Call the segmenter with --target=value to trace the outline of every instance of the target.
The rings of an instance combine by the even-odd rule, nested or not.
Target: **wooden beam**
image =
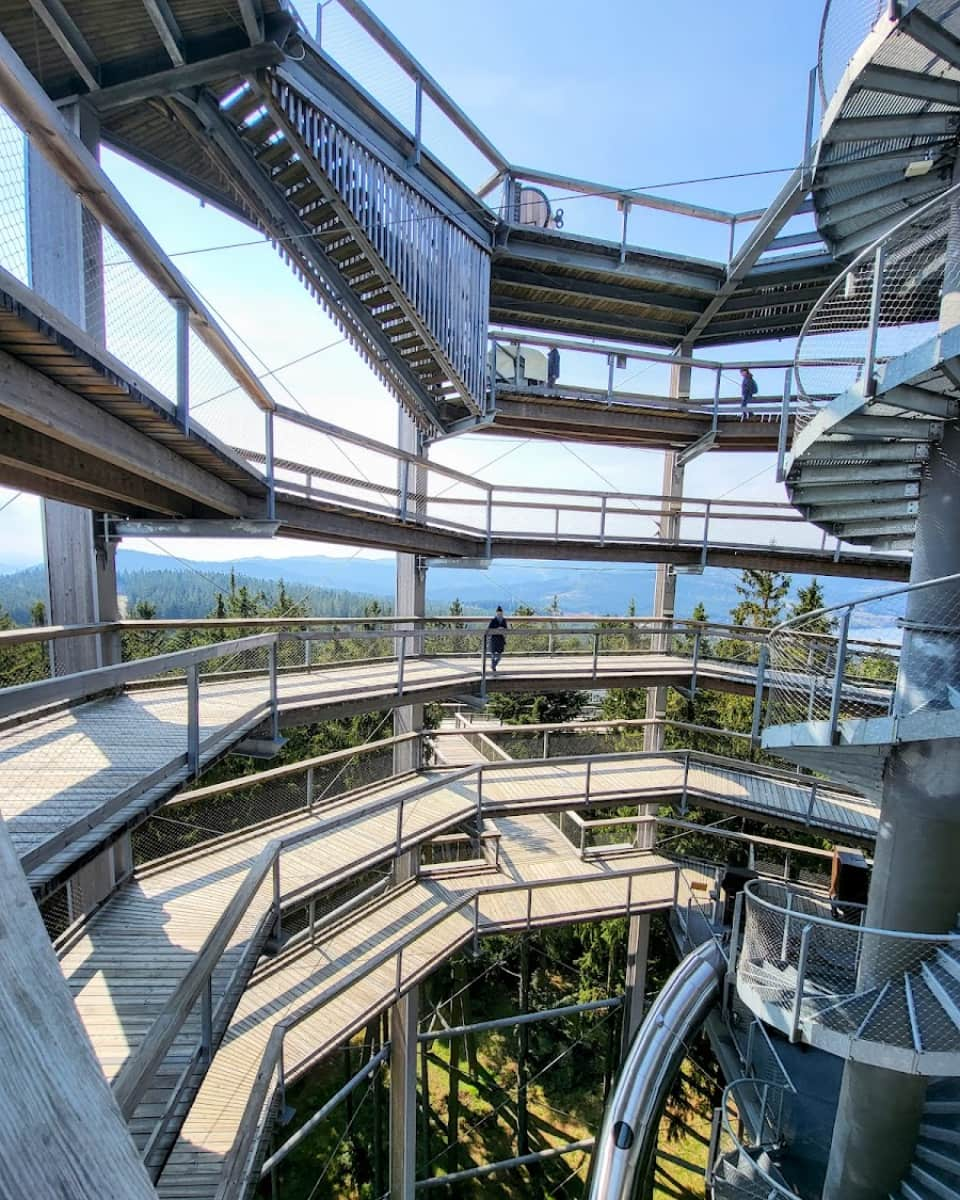
[[[69,1196],[77,1200],[94,1200],[121,1195],[127,1200],[155,1200],[156,1195],[114,1101],[81,1021],[22,871],[5,823],[0,819],[0,907],[4,915],[4,969],[0,974],[0,1053],[4,1066],[5,1112],[0,1127],[0,1155],[4,1173],[3,1192],[10,1196]]]
[[[28,0],[30,6],[45,26],[71,65],[91,92],[96,91],[100,85],[99,81],[100,65],[79,29],[60,0]]]
[[[0,350],[0,416],[52,439],[154,482],[209,509],[237,516],[246,515],[249,499],[235,488],[181,457],[172,450]]]
[[[173,95],[181,91],[234,75],[246,75],[277,64],[284,60],[284,53],[275,42],[265,42],[258,45],[189,64],[183,64],[173,69],[159,72],[104,88],[91,97],[88,103],[100,114],[140,103],[148,99]]]
[[[167,0],[140,0],[155,27],[174,66],[179,67],[185,65],[185,58],[183,52],[183,37],[179,26]]]

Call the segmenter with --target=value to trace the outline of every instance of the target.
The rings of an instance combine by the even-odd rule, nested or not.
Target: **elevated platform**
[[[189,712],[186,684],[139,688],[65,708],[23,715],[0,735],[0,807],[33,888],[47,892],[109,840],[156,808],[188,779]],[[476,657],[406,659],[401,689],[397,660],[351,666],[335,665],[306,672],[280,672],[277,691],[280,724],[293,726],[370,711],[404,701],[424,703],[479,692],[484,677]],[[572,687],[690,686],[693,660],[656,654],[598,656],[565,656],[561,658],[508,656],[495,676],[486,677],[490,691],[566,690]],[[229,751],[270,716],[269,684],[264,676],[242,674],[238,679],[211,678],[201,683],[197,743],[200,763],[207,763]],[[849,808],[833,810],[824,794],[810,800],[810,787],[776,787],[769,796],[745,777],[727,781],[723,771],[707,770],[701,792],[732,806],[778,813],[785,821],[800,818],[851,836],[873,837],[874,815],[851,799]],[[746,695],[756,689],[754,666],[704,659],[696,665],[698,685]],[[651,785],[668,792],[672,773]],[[699,777],[693,772],[688,785],[696,792]],[[637,788],[638,780],[625,783],[628,794]],[[24,700],[37,690],[27,687]],[[42,691],[59,685],[37,685]]]

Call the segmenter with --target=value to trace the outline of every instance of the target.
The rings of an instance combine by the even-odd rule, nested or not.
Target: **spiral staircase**
[[[817,227],[845,268],[811,311],[798,342],[794,372],[799,392],[807,402],[779,471],[791,501],[813,524],[846,542],[890,550],[912,551],[933,450],[960,415],[960,321],[957,235],[960,187],[953,183],[960,125],[960,6],[943,0],[828,0],[822,28],[819,73],[824,116],[812,180]],[[738,998],[756,1017],[788,1038],[842,1058],[930,1080],[912,1164],[890,1200],[960,1200],[960,934],[906,934],[861,927],[863,912],[842,911],[793,887],[756,883],[744,894],[742,940],[732,948]],[[931,655],[927,695],[921,703],[893,683],[898,647],[863,641],[856,654],[848,648],[848,636],[870,637],[870,607],[850,604],[773,632],[770,656],[772,692],[762,736],[763,748],[858,789],[877,804],[892,745],[959,734],[957,697],[934,695],[941,682]],[[728,1133],[710,1174],[713,1197],[795,1195],[775,1168],[782,1145]],[[886,670],[883,687],[871,698],[864,690],[871,653]],[[950,624],[957,586],[955,579],[941,586],[943,628]],[[800,662],[820,675],[802,694],[795,685]],[[883,613],[888,630],[901,623],[892,604]]]

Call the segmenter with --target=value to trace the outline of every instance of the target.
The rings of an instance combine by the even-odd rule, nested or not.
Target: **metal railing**
[[[542,912],[535,911],[534,894],[576,883],[567,876],[530,882],[516,881],[473,890],[395,942],[383,948],[345,978],[332,983],[299,1010],[280,1020],[272,1029],[227,1158],[223,1176],[217,1192],[217,1200],[228,1200],[242,1193],[246,1180],[257,1170],[256,1152],[278,1097],[282,1098],[287,1075],[283,1051],[285,1035],[313,1015],[323,1004],[376,971],[389,966],[392,972],[392,984],[352,1023],[358,1028],[374,1014],[396,1002],[404,993],[461,946],[478,939],[485,930],[482,907],[484,898],[509,894],[525,897],[524,916],[507,923],[511,931],[527,932],[543,921],[552,922],[568,914],[556,912],[551,904],[542,905]],[[604,876],[604,880],[622,880],[625,885],[625,901],[617,907],[626,916],[643,908],[633,891],[633,881],[637,876],[666,873],[662,863],[646,868],[625,872],[612,871]],[[447,923],[453,926],[447,942],[417,959],[406,973],[404,969],[404,954],[415,950],[420,939]],[[491,925],[491,932],[501,927],[502,922]]]
[[[768,691],[764,726],[806,725],[808,737],[826,745],[837,742],[842,721],[891,718],[877,725],[875,740],[882,742],[922,735],[922,719],[953,711],[960,677],[960,575],[951,575],[874,594],[844,604],[827,607],[784,622],[769,632],[769,664],[764,678]],[[936,733],[932,724],[927,737]]]
[[[670,515],[677,517],[677,545],[699,549],[705,563],[711,535],[725,528],[728,543],[782,544],[781,526],[806,524],[793,507],[784,503],[720,500],[704,497],[669,498],[650,493],[516,486],[491,483],[284,406],[278,406],[272,417],[272,457],[256,449],[236,448],[249,462],[264,467],[276,494],[289,494],[348,511],[403,520],[429,529],[465,535],[480,542],[489,557],[493,539],[528,539],[538,541],[579,541],[602,545],[657,540],[657,529],[668,500]],[[691,411],[717,415],[718,405],[689,402]],[[783,401],[778,397],[775,408],[779,417]],[[660,400],[658,404],[676,406],[673,401]]]
[[[924,1054],[960,1055],[960,1037],[949,987],[938,986],[935,968],[941,961],[960,962],[960,934],[902,932],[863,926],[863,907],[845,902],[841,907],[818,894],[762,879],[746,884],[743,929],[737,966],[738,995],[763,1019],[773,1023],[794,1041],[804,1038],[839,1053],[858,1043],[862,1058],[866,1042],[875,1044],[870,1060],[903,1069]],[[891,1050],[905,1052],[895,1056],[884,1053]]]
[[[886,362],[926,342],[937,333],[946,258],[949,214],[960,191],[959,183],[910,213],[863,251],[826,289],[809,314],[799,335],[795,355],[797,389],[806,404],[795,416],[794,438],[816,413],[820,402],[854,390],[866,398],[874,396]],[[944,415],[950,411],[945,401]]]
[[[234,932],[254,903],[265,908],[250,942],[261,945],[268,928],[276,942],[281,940],[283,907],[291,902],[291,895],[282,889],[282,853],[318,836],[317,826],[311,826],[270,841],[258,854],[231,900],[134,1054],[130,1057],[114,1081],[114,1093],[123,1114],[129,1119],[198,999],[203,1004],[201,1055],[211,1056],[210,1031],[214,1022],[212,986],[213,974]],[[481,810],[482,771],[470,766],[446,776],[442,781],[427,780],[366,806],[368,811],[386,812],[396,809],[395,838],[371,858],[352,864],[351,871],[399,857],[406,850]],[[475,799],[465,799],[461,809],[419,826],[413,839],[403,825],[411,803],[454,783],[465,783],[475,778]],[[310,776],[320,766],[329,764],[330,755],[266,774],[274,780],[304,774],[308,797],[307,810],[311,814],[341,797],[318,799],[312,794]],[[178,798],[181,804],[250,788],[251,778],[241,778]],[[305,892],[326,886],[331,882],[318,871],[316,879],[307,889],[300,885],[292,893],[302,904]],[[261,893],[261,885],[272,875],[272,900]],[[348,758],[351,752],[340,752],[337,761]]]
[[[758,1159],[762,1152],[777,1148],[782,1140],[782,1113],[788,1089],[784,1086],[751,1078],[732,1081],[724,1090],[720,1106],[715,1112],[709,1159],[709,1175],[713,1196],[718,1200],[798,1200],[797,1194],[775,1179]]]

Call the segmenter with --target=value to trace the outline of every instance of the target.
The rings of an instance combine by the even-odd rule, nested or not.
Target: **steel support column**
[[[625,1056],[632,1041],[643,1020],[647,964],[649,949],[651,918],[649,914],[640,914],[629,917],[625,987],[621,1033],[621,1057]]]
[[[418,988],[412,988],[394,1005],[390,1013],[390,1078],[389,1101],[390,1200],[413,1200],[416,1174],[416,1136],[418,1001]]]
[[[960,814],[956,802],[956,781],[960,772],[960,738],[894,744],[885,767],[876,850],[865,924],[872,927],[919,932],[952,931],[960,905]],[[912,1160],[926,1089],[926,1079],[849,1062],[844,1071],[823,1200],[867,1200],[896,1191]],[[960,687],[960,645],[952,627],[955,598],[934,587],[909,596],[893,717],[922,708],[949,708],[948,691]],[[932,447],[928,475],[920,498],[910,583],[917,583],[960,571],[960,543],[954,534],[960,485],[960,428],[948,423],[942,442]],[[941,332],[960,323],[960,201],[954,201],[950,216],[947,261],[940,316]],[[865,955],[860,969],[862,986],[891,973],[874,955]]]
[[[396,561],[395,615],[421,617],[425,616],[426,572],[419,555],[397,553]],[[426,471],[405,462],[398,462],[398,488],[402,509],[401,516],[420,521],[426,516]],[[404,409],[399,408],[398,444],[399,450],[425,456],[420,431]],[[394,735],[400,735],[423,729],[424,704],[398,705],[394,710]],[[399,773],[415,770],[421,765],[418,743],[410,740],[394,748],[394,772]],[[406,636],[402,652],[399,643],[395,648],[398,661],[398,682],[400,677],[399,664],[422,650],[422,636]],[[411,625],[404,627],[412,630],[416,627]]]

